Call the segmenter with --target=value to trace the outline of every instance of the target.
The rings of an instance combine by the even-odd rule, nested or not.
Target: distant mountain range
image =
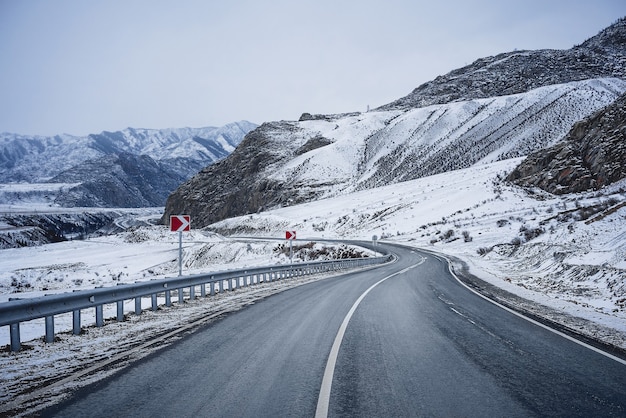
[[[0,183],[42,183],[77,183],[69,189],[65,188],[55,198],[55,203],[62,206],[131,207],[162,206],[170,192],[201,169],[226,157],[236,148],[246,134],[258,126],[246,121],[241,121],[219,127],[165,129],[140,129],[128,128],[122,131],[93,134],[82,137],[63,134],[50,137],[40,136],[29,136],[5,133],[0,134]]]
[[[303,114],[299,120],[266,123],[249,133],[237,149],[224,160],[208,167],[180,186],[168,199],[162,222],[166,223],[170,214],[183,213],[193,215],[195,226],[204,226],[225,218],[257,212],[264,209],[290,205],[432,175],[452,170],[530,154],[555,145],[565,137],[576,122],[604,109],[626,93],[626,19],[621,19],[594,37],[569,50],[516,51],[482,59],[422,85],[405,97],[369,112],[334,115]],[[600,147],[603,141],[594,141]]]

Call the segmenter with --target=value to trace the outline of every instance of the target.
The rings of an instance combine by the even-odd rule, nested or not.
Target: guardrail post
[[[20,351],[21,347],[20,336],[20,323],[10,324],[10,348],[12,352],[15,352]]]
[[[104,325],[103,314],[103,305],[100,304],[95,307],[96,317],[96,325],[97,327],[101,327]]]
[[[195,299],[195,286],[190,286],[190,300],[191,300]]]
[[[200,288],[201,292],[201,297],[206,297],[206,285],[207,284],[203,283]]]
[[[171,293],[169,289],[167,290],[165,290],[165,305],[168,307],[170,307],[172,303],[171,302]]]
[[[215,295],[215,282],[211,281],[213,282],[210,282],[210,286],[209,293],[211,296]],[[212,280],[214,276],[212,276],[211,278]]]
[[[73,321],[72,319],[73,325],[73,334],[78,336],[81,332],[81,311],[79,310],[75,310],[71,313],[73,313]]]
[[[179,288],[178,291],[178,301],[181,306],[184,302],[184,295],[183,288]]]
[[[137,296],[136,298],[135,296],[135,313],[136,315],[140,315],[142,310],[141,301],[141,296]]]
[[[157,294],[151,294],[151,307],[152,311],[156,311],[158,308]]]
[[[117,313],[116,318],[118,322],[123,322],[124,320],[124,301],[122,300],[118,301],[117,302]]]
[[[43,340],[47,343],[53,343],[54,341],[54,316],[46,316],[45,319],[45,340]]]

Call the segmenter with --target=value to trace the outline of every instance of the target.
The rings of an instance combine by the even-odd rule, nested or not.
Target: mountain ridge
[[[180,157],[210,162],[223,158],[234,150],[245,134],[258,125],[245,121],[238,121],[219,127],[150,129],[129,128],[119,131],[104,131],[99,134],[91,134],[84,136],[76,136],[65,134],[50,136],[34,136],[6,133],[0,133],[0,183],[21,182],[45,182],[59,173],[85,161],[112,154],[127,153],[149,156],[155,160],[166,160]]]
[[[28,136],[4,133],[0,135],[0,183],[28,182],[80,183],[68,189],[60,189],[53,204],[69,207],[146,207],[163,206],[168,195],[179,185],[204,167],[224,158],[233,151],[247,133],[258,125],[245,121],[239,121],[219,127],[151,129],[129,128],[116,132],[105,131],[80,137],[64,134],[50,137],[40,136]],[[48,192],[45,201],[51,200]]]
[[[626,63],[626,19],[622,19],[580,45],[569,50],[516,51],[478,60],[473,64],[451,72],[419,87],[403,98],[367,113],[350,113],[339,115],[311,115],[305,112],[297,122],[283,121],[265,123],[250,133],[233,153],[220,163],[204,169],[173,192],[168,199],[162,222],[167,224],[170,214],[183,213],[193,215],[195,226],[204,226],[228,217],[254,213],[268,208],[292,205],[356,190],[368,189],[393,182],[410,180],[483,162],[524,155],[555,144],[564,136],[575,122],[610,104],[626,90]]]
[[[381,106],[376,110],[404,109],[460,101],[521,93],[544,86],[596,78],[613,77],[625,78],[626,71],[626,18],[622,18],[583,43],[566,50],[545,49],[541,50],[527,50],[507,52],[493,56],[481,58],[469,65],[449,72],[417,87],[410,94],[388,104]]]

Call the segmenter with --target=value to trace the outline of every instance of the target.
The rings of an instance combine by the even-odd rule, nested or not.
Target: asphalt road
[[[373,269],[326,279],[285,291],[225,317],[107,379],[77,391],[69,401],[44,411],[43,416],[230,417],[307,417],[318,416],[391,417],[431,416],[451,417],[580,416],[626,416],[626,365],[523,319],[487,301],[466,289],[449,272],[446,263],[430,255],[396,247],[397,262]]]

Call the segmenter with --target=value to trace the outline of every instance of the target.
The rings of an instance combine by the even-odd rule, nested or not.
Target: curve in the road
[[[397,256],[396,263],[317,281],[279,293],[226,316],[105,380],[76,392],[69,401],[45,411],[41,416],[127,416],[129,409],[134,416],[238,416],[242,417],[321,416],[626,416],[626,369],[625,365],[500,307],[461,286],[445,260],[398,246],[388,246]]]
[[[349,322],[357,308],[370,291],[380,284],[387,280],[421,265],[426,259],[422,259],[421,261],[402,270],[385,277],[379,281],[375,283],[362,293],[352,306],[350,310],[344,319],[335,338],[326,364],[315,414],[316,418],[326,418],[328,414],[329,403],[336,361],[338,356],[341,343]]]

